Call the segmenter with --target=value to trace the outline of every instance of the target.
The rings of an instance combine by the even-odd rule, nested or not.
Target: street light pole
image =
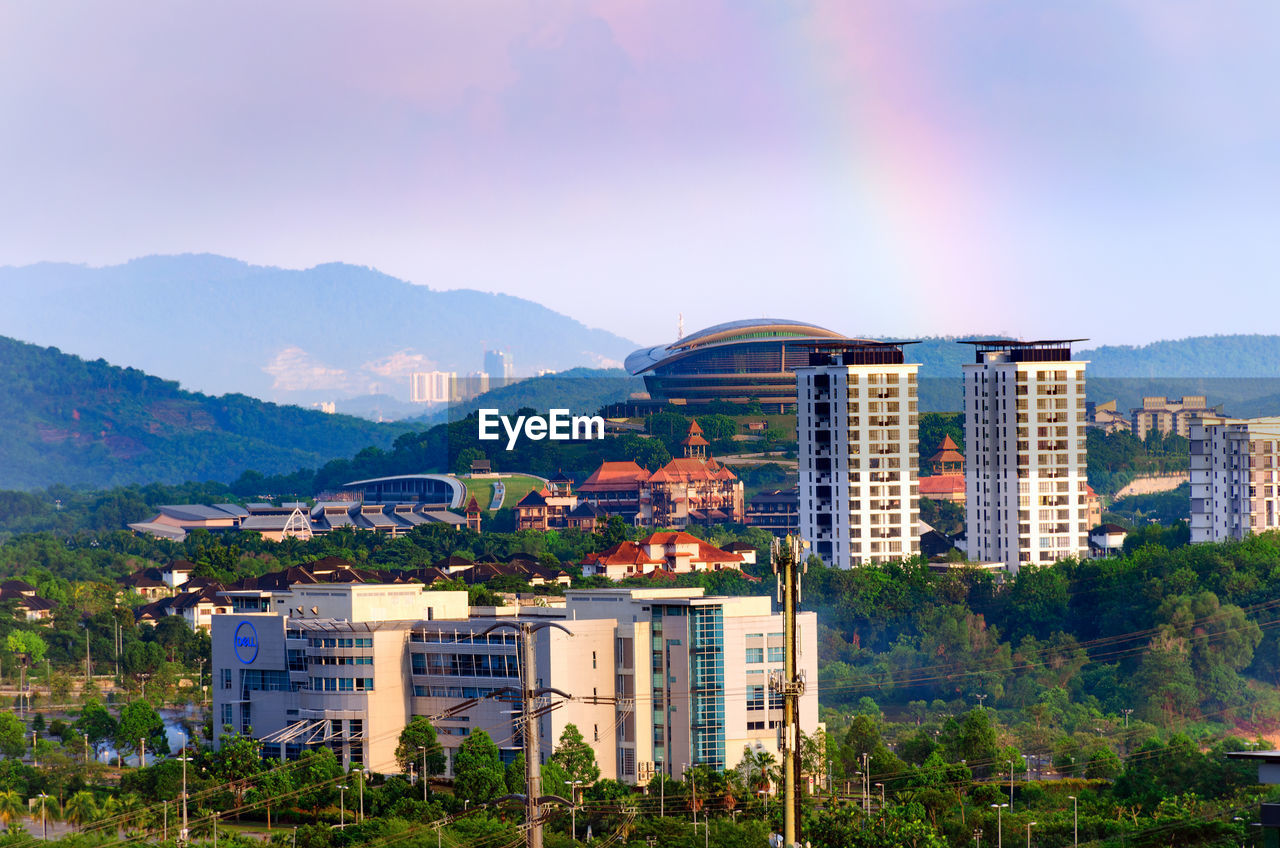
[[[991,804],[990,807],[997,809],[997,836],[998,840],[997,844],[997,848],[1002,848],[1002,810],[1010,805],[1005,804]]]
[[[340,784],[338,788],[340,789],[340,829],[345,829],[345,792],[348,787],[344,784]]]
[[[1027,837],[1027,843],[1026,841],[1027,848],[1031,848],[1031,828],[1036,824],[1035,820],[1027,823],[1026,827]]]
[[[1073,795],[1068,797],[1073,801],[1073,845],[1078,847],[1078,797]]]
[[[1010,796],[1009,807],[1012,814],[1014,807],[1013,808],[1014,800],[1014,760],[1009,760],[1010,768],[1010,772],[1009,795]]]
[[[427,802],[427,783],[426,750],[426,746],[417,746],[422,753],[422,765],[421,778],[423,785],[423,801]]]

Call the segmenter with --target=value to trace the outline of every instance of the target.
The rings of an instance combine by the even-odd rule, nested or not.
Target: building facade
[[[401,771],[393,756],[401,729],[415,716],[433,717],[451,774],[457,747],[478,728],[490,734],[509,763],[523,744],[507,689],[519,687],[518,642],[514,629],[493,625],[516,620],[511,616],[470,617],[464,592],[431,592],[413,584],[293,585],[286,591],[229,591],[233,613],[213,617],[214,747],[233,732],[261,740],[265,759],[291,759],[316,746],[330,747],[345,767],[360,766],[388,774]],[[567,692],[573,698],[538,720],[543,751],[549,755],[567,723],[575,724],[595,750],[602,777],[638,784],[662,769],[678,779],[693,764],[732,769],[748,748],[777,753],[782,700],[769,692],[769,675],[783,667],[782,615],[771,612],[771,598],[706,597],[700,589],[570,590],[562,607],[521,608],[518,615],[553,621],[568,631],[548,627],[535,633],[539,685]],[[799,616],[798,664],[809,684],[800,703],[801,728],[811,734],[817,727],[816,617],[806,612]]]
[[[1203,420],[1195,422],[1190,429],[1190,530],[1192,542],[1220,541],[1242,538],[1248,534],[1280,528],[1280,418]]]
[[[1145,439],[1148,433],[1154,430],[1166,436],[1171,434],[1189,438],[1192,425],[1203,419],[1215,420],[1223,418],[1221,406],[1209,407],[1206,396],[1187,396],[1177,399],[1170,399],[1166,397],[1147,396],[1143,398],[1143,407],[1131,409],[1130,429],[1140,439]]]
[[[1028,341],[974,341],[975,362],[964,365],[964,409],[967,453],[966,474],[966,551],[971,560],[1004,563],[1011,572],[1028,563],[1042,564],[1088,555],[1087,463],[1085,433],[1085,362],[1071,360],[1070,340]]]
[[[917,364],[906,363],[902,344],[861,342],[812,345],[808,366],[796,367],[800,535],[813,544],[813,551],[829,565],[845,568],[908,558],[919,554]]]

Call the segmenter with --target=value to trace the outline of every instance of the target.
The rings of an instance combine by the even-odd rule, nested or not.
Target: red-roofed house
[[[963,504],[966,499],[964,471],[965,458],[960,452],[957,444],[949,435],[945,435],[940,447],[927,461],[931,476],[920,476],[919,481],[919,496],[935,501],[947,501]]]
[[[624,541],[601,552],[588,554],[582,566],[583,576],[604,576],[616,581],[632,577],[648,575],[665,566],[664,560],[652,558],[636,542]]]
[[[615,580],[648,575],[669,575],[729,568],[740,569],[745,560],[741,554],[724,551],[685,532],[679,531],[666,531],[652,534],[638,542],[622,542],[602,552],[589,554],[583,564],[583,576],[601,575]]]
[[[583,482],[577,488],[579,496],[592,505],[612,515],[619,515],[630,523],[635,523],[640,510],[640,494],[649,479],[650,473],[633,461],[606,461]]]

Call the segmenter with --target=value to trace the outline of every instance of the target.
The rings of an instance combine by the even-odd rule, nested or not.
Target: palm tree
[[[91,792],[84,789],[73,794],[66,802],[63,809],[64,820],[73,826],[82,827],[96,820],[99,814],[99,808]]]
[[[4,823],[6,830],[15,819],[20,819],[26,812],[26,804],[20,795],[15,790],[0,791],[0,823]]]

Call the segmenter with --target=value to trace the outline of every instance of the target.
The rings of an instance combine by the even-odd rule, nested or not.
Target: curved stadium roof
[[[640,349],[630,354],[623,363],[630,373],[637,375],[673,361],[696,351],[721,345],[755,341],[780,340],[844,340],[845,336],[811,323],[778,319],[762,318],[726,322],[695,332],[669,344]]]

